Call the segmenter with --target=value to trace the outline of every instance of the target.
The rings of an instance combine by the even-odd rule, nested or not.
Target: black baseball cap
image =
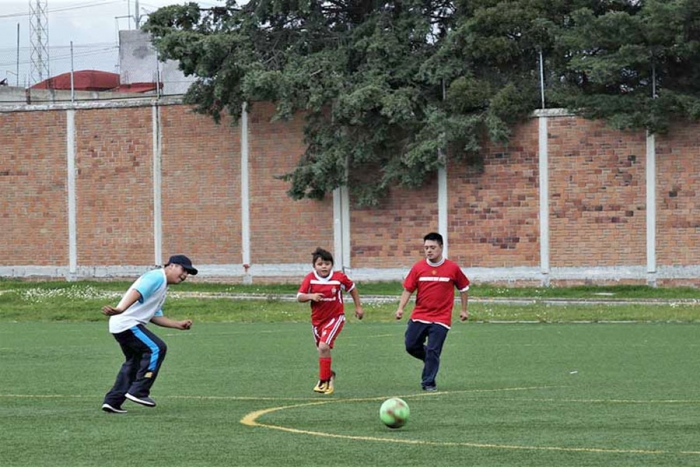
[[[180,265],[191,275],[197,275],[198,271],[197,269],[193,267],[191,260],[185,255],[175,255],[170,257],[167,265],[172,264],[176,264]]]

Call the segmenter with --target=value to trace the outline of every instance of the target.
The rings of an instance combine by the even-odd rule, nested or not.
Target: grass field
[[[631,321],[638,322],[700,322],[700,303],[697,299],[698,290],[691,288],[656,288],[640,286],[583,287],[561,288],[508,288],[477,285],[470,289],[470,321],[485,322],[501,322],[505,321],[550,323]],[[166,311],[188,316],[199,322],[309,322],[309,306],[294,301],[297,285],[241,285],[202,283],[186,283],[172,288],[166,304]],[[103,322],[104,318],[99,311],[104,304],[116,304],[130,282],[67,282],[63,281],[39,282],[0,279],[0,321],[33,322]],[[359,286],[366,314],[365,322],[392,322],[402,285],[396,283],[372,283]],[[351,302],[347,307],[348,317],[352,320],[353,306]],[[257,296],[256,300],[240,300],[240,296]]]
[[[126,402],[127,415],[109,415],[100,410],[103,395],[111,385],[123,357],[102,322],[15,322],[0,319],[0,465],[4,467],[155,466],[346,466],[700,466],[700,377],[697,370],[698,324],[518,324],[456,323],[447,340],[436,394],[421,393],[419,383],[420,365],[403,351],[402,340],[406,322],[350,322],[337,341],[333,364],[338,374],[336,394],[320,397],[310,391],[317,377],[317,361],[308,322],[197,323],[189,333],[152,327],[169,345],[168,356],[152,394],[159,406],[150,409]],[[389,396],[401,396],[411,405],[411,419],[403,429],[390,430],[379,423],[378,410],[382,401]]]

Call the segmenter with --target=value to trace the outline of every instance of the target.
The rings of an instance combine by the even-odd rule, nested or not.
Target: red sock
[[[319,361],[319,379],[322,381],[328,381],[331,377],[331,358],[329,357],[325,358],[320,356]]]

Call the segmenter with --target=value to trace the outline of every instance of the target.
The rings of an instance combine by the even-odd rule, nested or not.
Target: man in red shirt
[[[457,264],[443,257],[443,237],[438,233],[433,232],[425,235],[423,248],[426,259],[415,263],[402,284],[404,288],[395,316],[398,321],[403,317],[404,309],[413,293],[417,290],[416,304],[409,320],[405,336],[405,346],[408,353],[424,362],[421,386],[424,391],[437,391],[436,378],[439,368],[442,348],[451,325],[454,305],[454,289],[459,290],[461,303],[460,321],[466,321],[469,315],[467,309],[469,280]]]
[[[357,289],[353,281],[342,272],[333,270],[334,261],[331,253],[321,248],[317,248],[312,255],[312,262],[314,270],[304,278],[297,294],[297,301],[302,302],[311,302],[311,313],[312,327],[319,356],[319,380],[313,390],[318,393],[329,395],[334,392],[334,385],[335,373],[331,368],[331,350],[334,346],[334,342],[344,326],[345,320],[343,298],[343,292],[349,293],[354,301],[356,317],[361,320],[364,314]]]

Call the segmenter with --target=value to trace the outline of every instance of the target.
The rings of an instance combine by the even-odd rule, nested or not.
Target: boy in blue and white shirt
[[[101,409],[110,413],[127,413],[121,406],[126,399],[152,408],[157,404],[149,395],[167,351],[167,345],[146,327],[150,321],[159,326],[184,330],[190,329],[193,320],[174,321],[164,316],[162,310],[168,286],[181,283],[190,275],[196,275],[198,271],[192,265],[190,259],[183,255],[171,256],[165,267],[147,272],[137,279],[126,292],[116,307],[104,306],[102,310],[103,314],[110,316],[109,331],[118,342],[126,359],[119,372],[113,387],[106,395]]]

